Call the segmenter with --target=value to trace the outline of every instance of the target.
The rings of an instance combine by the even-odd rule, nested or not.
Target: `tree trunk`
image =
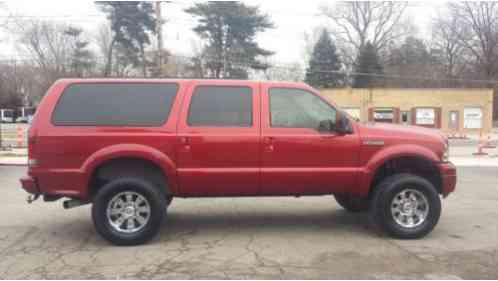
[[[142,66],[143,76],[145,78],[147,77],[147,73],[146,60],[145,56],[144,47],[142,43],[140,46],[140,54],[142,62]]]
[[[104,72],[104,77],[108,77],[112,72],[112,62],[113,52],[115,41],[115,39],[113,39],[110,44],[107,56],[107,60]]]

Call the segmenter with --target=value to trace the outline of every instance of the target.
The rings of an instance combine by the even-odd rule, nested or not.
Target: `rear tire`
[[[159,232],[161,223],[167,206],[165,197],[163,193],[159,191],[157,187],[147,181],[137,178],[120,178],[112,181],[103,186],[97,193],[94,198],[92,209],[92,217],[96,230],[103,238],[116,245],[136,245],[145,243],[155,236]]]
[[[355,213],[368,211],[369,207],[369,202],[367,198],[358,197],[345,194],[335,194],[334,196],[338,204],[346,210]]]
[[[440,217],[441,211],[441,201],[438,193],[435,187],[427,180],[419,176],[404,173],[391,176],[383,180],[375,189],[371,203],[370,210],[370,215],[373,223],[395,238],[406,239],[414,239],[423,237],[433,230]]]

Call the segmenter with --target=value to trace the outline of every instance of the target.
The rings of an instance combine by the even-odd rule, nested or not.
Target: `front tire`
[[[92,208],[92,217],[96,230],[103,238],[116,245],[135,245],[142,244],[148,241],[158,233],[167,206],[164,194],[161,193],[156,186],[142,179],[136,178],[121,178],[110,182],[102,187],[95,196]]]
[[[396,238],[405,239],[411,239],[420,238],[431,232],[439,220],[441,212],[441,201],[438,193],[434,185],[422,177],[410,174],[398,174],[385,179],[377,186],[372,199],[370,209],[370,214],[373,222],[390,235]]]

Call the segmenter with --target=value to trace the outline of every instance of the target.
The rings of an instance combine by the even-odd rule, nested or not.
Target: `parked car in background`
[[[64,207],[69,208],[92,202],[92,216],[97,232],[114,244],[129,245],[144,243],[158,233],[167,208],[174,197],[283,196],[302,196],[333,195],[340,205],[350,212],[369,212],[374,222],[393,237],[408,239],[422,237],[432,231],[439,219],[441,211],[440,196],[447,197],[456,187],[456,169],[448,160],[448,140],[440,133],[430,129],[389,124],[356,122],[306,84],[225,80],[183,80],[69,79],[56,81],[41,101],[29,132],[28,175],[21,179],[22,187],[32,195],[30,202],[42,194],[46,202],[66,197]]]
[[[16,123],[29,123],[31,120],[36,110],[36,108],[34,107],[19,107],[17,111]]]
[[[14,120],[14,110],[10,109],[0,109],[0,122],[3,123],[12,123]]]

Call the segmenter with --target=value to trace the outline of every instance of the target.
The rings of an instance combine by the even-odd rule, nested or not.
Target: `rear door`
[[[181,193],[190,196],[218,196],[241,195],[256,195],[259,189],[260,153],[260,100],[258,83],[244,82],[235,82],[197,81],[192,84],[185,97],[183,107],[178,126],[178,144],[177,148],[178,164],[178,175]]]

